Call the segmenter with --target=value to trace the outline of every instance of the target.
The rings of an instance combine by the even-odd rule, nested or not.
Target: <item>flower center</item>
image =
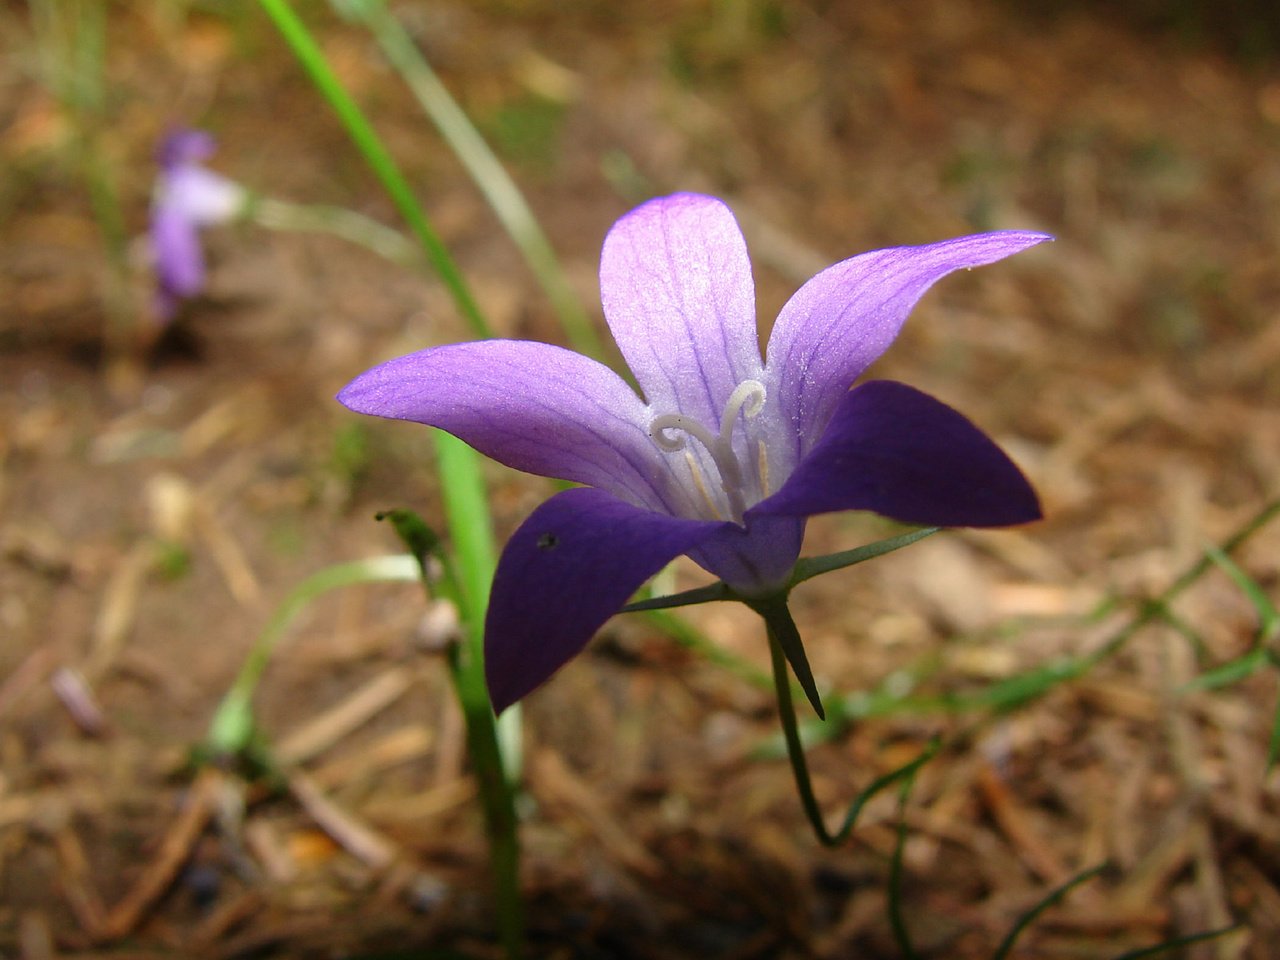
[[[766,390],[762,383],[752,378],[739,383],[727,400],[721,419],[719,434],[714,434],[704,425],[679,413],[660,414],[650,422],[649,433],[656,444],[665,452],[676,452],[686,448],[689,436],[698,441],[710,456],[720,476],[721,487],[727,499],[730,512],[735,522],[741,523],[746,506],[745,499],[746,480],[743,467],[733,449],[732,434],[740,412],[745,419],[755,418],[765,406]],[[691,454],[686,452],[694,480],[713,516],[721,520],[720,513],[705,486],[697,462]],[[763,449],[761,445],[761,469],[764,470]]]

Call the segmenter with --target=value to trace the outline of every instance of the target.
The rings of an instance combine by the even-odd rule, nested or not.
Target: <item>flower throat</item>
[[[733,522],[742,523],[746,505],[745,495],[746,477],[741,463],[733,450],[732,434],[740,412],[745,419],[755,418],[763,409],[767,394],[763,383],[753,379],[747,379],[738,384],[727,400],[721,419],[718,436],[698,421],[678,413],[659,414],[649,424],[649,434],[656,444],[667,453],[684,450],[695,483],[713,519],[725,520],[705,484],[701,470],[695,457],[687,449],[687,438],[692,437],[706,449],[716,467]],[[756,441],[761,492],[767,496],[767,458],[763,443]]]

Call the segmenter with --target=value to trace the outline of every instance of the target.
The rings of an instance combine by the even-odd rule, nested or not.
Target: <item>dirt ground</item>
[[[1278,689],[1273,668],[1213,691],[1186,688],[1192,678],[1253,648],[1260,617],[1237,584],[1212,567],[1165,607],[1149,603],[1280,496],[1280,69],[1218,38],[1117,18],[1111,5],[1061,5],[1036,18],[995,0],[787,2],[444,0],[393,5],[527,192],[597,324],[596,264],[604,231],[635,201],[680,188],[723,195],[740,216],[755,259],[762,325],[820,267],[862,250],[996,228],[1046,229],[1058,242],[938,285],[875,371],[934,392],[997,436],[1038,486],[1048,519],[1016,532],[953,532],[797,590],[795,612],[822,685],[864,715],[812,749],[817,791],[832,816],[865,785],[944,737],[906,802],[901,903],[921,958],[988,959],[1019,914],[1084,868],[1108,866],[1035,921],[1012,956],[1047,960],[1108,959],[1168,937],[1240,922],[1240,931],[1184,952],[1197,960],[1270,960],[1280,955],[1280,778],[1265,766]],[[220,139],[214,167],[272,197],[345,206],[395,226],[393,210],[254,3],[110,3],[106,98],[86,137],[51,92],[25,3],[0,4],[0,957],[22,958],[497,956],[479,817],[455,711],[416,587],[384,585],[339,590],[310,606],[274,659],[257,694],[258,721],[290,777],[282,791],[186,761],[256,637],[291,588],[327,565],[396,551],[374,511],[399,504],[441,516],[425,429],[358,419],[331,400],[347,379],[383,357],[467,336],[440,283],[332,238],[236,226],[209,230],[210,289],[145,351],[128,347],[152,333],[144,237],[155,142],[171,124],[201,125]],[[785,762],[768,753],[778,728],[770,694],[686,651],[643,618],[623,617],[527,703],[524,869],[533,957],[899,958],[884,904],[899,819],[896,795],[876,798],[849,844],[827,852],[809,834]],[[500,335],[564,341],[548,304],[478,193],[365,35],[313,1],[298,6],[402,163]],[[78,160],[87,141],[118,194],[130,244],[125,282],[112,270]],[[687,618],[716,643],[763,667],[765,638],[749,611],[707,605]],[[1107,648],[1109,656],[1027,702],[992,708],[992,685]],[[549,492],[546,483],[490,465],[494,514],[503,537]],[[1280,520],[1260,524],[1232,556],[1274,602],[1280,594]],[[814,520],[806,553],[842,549],[891,532],[873,517]],[[687,563],[670,578],[675,589],[704,581]]]

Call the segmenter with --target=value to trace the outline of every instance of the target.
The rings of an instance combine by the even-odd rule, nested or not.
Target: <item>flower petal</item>
[[[778,492],[747,512],[748,521],[755,515],[806,516],[819,513],[855,509],[869,510],[900,521],[924,525],[989,527],[1019,524],[1042,517],[1036,494],[1021,472],[990,438],[955,410],[914,388],[892,381],[870,381],[845,394],[820,441]]]
[[[229,222],[241,213],[248,201],[248,192],[241,185],[212,171],[193,165],[185,165],[172,170],[162,184],[159,204],[187,218],[199,226],[209,226]]]
[[[169,296],[179,298],[193,297],[203,288],[205,275],[203,255],[196,225],[178,210],[161,205],[153,211],[150,232],[155,268],[160,287]]]
[[[510,539],[497,566],[486,624],[484,669],[495,710],[501,711],[533,690],[582,649],[605,621],[615,614],[639,586],[671,560],[722,525],[712,522],[679,519],[639,509],[598,490],[579,488],[559,493],[538,508]]]
[[[681,413],[712,429],[717,429],[728,397],[743,379],[760,379],[762,370],[755,316],[754,287],[745,242],[731,211],[717,199],[687,193],[652,200],[619,219],[604,241],[600,275],[603,309],[614,337],[655,413]]]
[[[736,524],[726,524],[688,552],[693,560],[743,594],[750,596],[764,596],[779,589],[787,580],[799,556],[805,525],[804,519],[793,516],[757,515],[748,510],[745,528]]]
[[[423,423],[446,430],[495,460],[522,471],[598,486],[634,502],[661,510],[670,476],[647,432],[648,417],[644,404],[620,377],[598,362],[556,346],[528,341],[488,340],[437,347],[385,362],[354,379],[338,396],[339,401],[356,412]]]
[[[1006,231],[962,237],[923,246],[890,248],[862,254],[828,268],[809,280],[782,309],[768,341],[765,383],[781,428],[797,435],[796,459],[802,458],[816,443],[848,388],[895,338],[911,309],[934,282],[954,271],[991,263],[1051,238],[1042,233]]]
[[[165,169],[172,169],[180,165],[196,163],[206,160],[213,154],[216,148],[216,141],[211,134],[204,130],[182,128],[171,131],[161,142],[156,153],[157,162]]]

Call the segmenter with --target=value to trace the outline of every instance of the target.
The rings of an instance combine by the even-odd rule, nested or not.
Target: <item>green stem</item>
[[[495,565],[491,523],[477,454],[448,434],[436,433],[435,440],[440,466],[450,538],[458,555],[457,599],[466,629],[465,643],[451,652],[450,675],[464,715],[468,746],[479,786],[494,877],[499,936],[508,959],[515,960],[523,954],[524,920],[519,885],[519,854],[513,782],[504,765],[498,727],[484,681],[483,634],[489,587]],[[486,338],[493,334],[455,264],[381,140],[334,73],[316,42],[285,0],[259,1],[323,96],[331,104],[351,138],[409,226],[477,337]],[[508,711],[504,721],[508,742],[518,743],[518,713]]]
[[[483,636],[483,627],[477,632],[468,624],[466,645],[451,647],[449,656],[450,678],[463,711],[468,749],[478,786],[485,824],[489,857],[495,884],[494,894],[499,937],[508,960],[516,960],[523,955],[524,913],[519,881],[520,855],[514,790],[506,772],[497,726],[484,683],[482,662],[478,665],[470,650],[475,635]]]
[[[764,619],[768,629],[771,647],[781,651],[810,703],[820,719],[825,719],[825,713],[811,668],[799,632],[789,611],[786,594],[762,600],[748,601],[748,605]],[[790,695],[788,682],[788,700]]]
[[[421,245],[429,260],[444,283],[476,336],[487,339],[492,333],[453,259],[418,203],[406,179],[359,107],[341,84],[317,43],[286,0],[258,0],[322,95],[328,102]]]
[[[449,480],[444,486],[445,509],[454,543],[457,564],[435,544],[415,543],[409,524],[396,523],[397,533],[419,557],[422,584],[429,598],[433,592],[423,548],[439,550],[443,564],[442,589],[457,606],[465,631],[461,642],[450,647],[447,659],[451,684],[463,713],[467,746],[480,796],[492,874],[499,937],[508,960],[517,960],[523,953],[524,919],[519,880],[520,853],[515,805],[516,779],[509,771],[515,767],[515,750],[504,756],[502,736],[489,699],[483,664],[484,618],[493,566],[493,541],[477,458],[461,441],[441,431],[434,434],[441,473]],[[515,719],[515,733],[518,739],[519,721]]]
[[[443,480],[442,491],[451,541],[460,573],[457,588],[465,631],[464,643],[450,652],[450,674],[464,717],[469,753],[479,787],[493,875],[499,935],[507,958],[515,960],[523,953],[524,919],[519,880],[519,851],[515,797],[519,763],[519,710],[508,710],[500,721],[493,713],[484,672],[484,624],[496,560],[493,531],[479,459],[473,450],[452,435],[436,430],[434,438],[438,464]]]
[[[251,650],[235,680],[223,698],[210,724],[205,743],[215,755],[233,755],[247,749],[253,733],[252,697],[276,647],[298,615],[319,596],[332,590],[352,585],[366,583],[413,581],[420,575],[411,557],[401,555],[371,558],[328,567],[310,576],[292,590],[272,616]]]
[[[770,649],[775,691],[789,759],[803,809],[819,841],[826,846],[837,846],[845,838],[831,833],[828,829],[814,793],[796,718],[785,655],[775,633],[774,627],[766,622]]]
[[[255,223],[270,229],[329,234],[361,246],[390,261],[404,265],[421,264],[419,249],[402,234],[374,220],[354,211],[334,206],[297,204],[265,197],[254,197],[249,204],[248,215]]]
[[[1175,598],[1196,582],[1215,562],[1211,554],[1205,553],[1156,598],[1146,601],[1137,615],[1085,660],[1086,670],[1116,653],[1143,627],[1164,617],[1169,606]],[[1219,552],[1228,556],[1280,514],[1280,498],[1269,502],[1230,537],[1220,545]]]
[[[397,69],[424,110],[477,185],[525,259],[552,304],[572,345],[581,352],[598,357],[604,352],[601,341],[558,262],[555,252],[517,185],[436,74],[403,25],[388,12],[382,0],[332,0],[339,11],[360,21],[373,35],[389,61]]]
[[[834,847],[844,842],[851,833],[864,806],[877,793],[896,782],[910,777],[938,751],[939,743],[935,740],[914,760],[903,767],[877,778],[851,803],[839,828],[834,831],[828,829],[814,792],[797,720],[788,673],[788,662],[777,626],[771,617],[766,619],[775,691],[789,760],[803,809],[818,841],[825,846]]]

